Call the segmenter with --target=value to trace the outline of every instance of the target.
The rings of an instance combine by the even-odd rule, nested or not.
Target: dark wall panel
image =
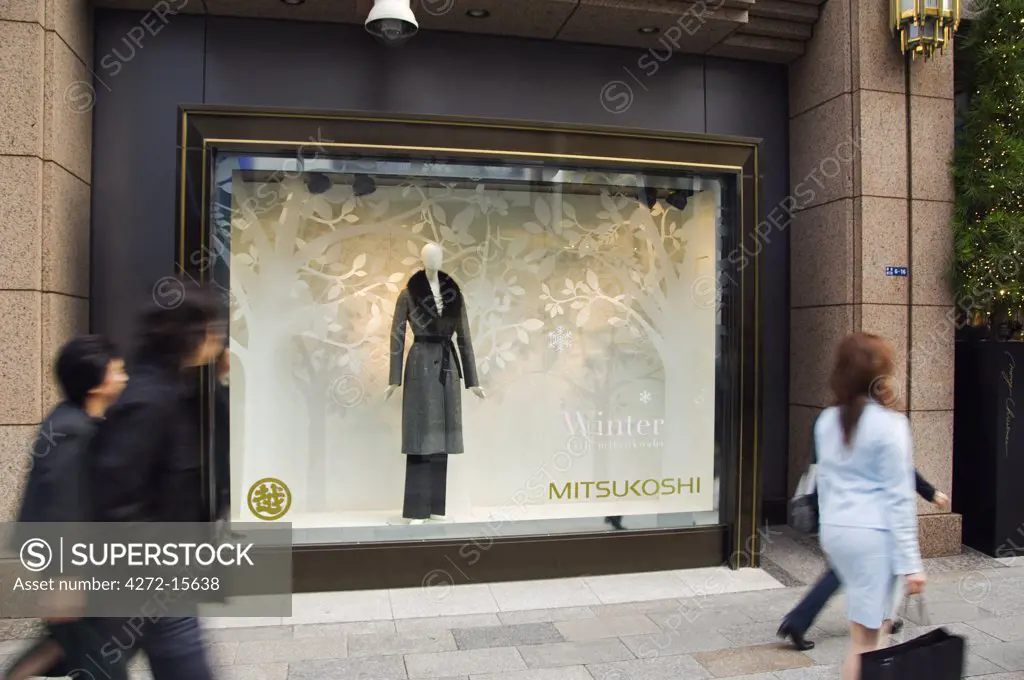
[[[443,33],[423,33],[399,49],[384,49],[359,26],[315,24],[212,18],[209,25],[207,103],[460,115],[609,125],[696,132],[704,132],[702,58],[678,55],[662,65],[650,78],[636,66],[638,52],[634,50]],[[609,91],[604,88],[613,81],[620,81]],[[611,113],[618,105],[626,109],[620,113]]]
[[[766,207],[778,205],[788,190],[788,136],[786,68],[781,66],[677,55],[656,64],[637,50],[454,34],[424,33],[399,49],[384,49],[357,26],[177,16],[132,52],[124,38],[142,20],[142,13],[98,12],[96,20],[96,71],[109,89],[98,83],[94,125],[92,285],[92,328],[126,342],[134,309],[150,295],[153,281],[174,271],[177,106],[187,103],[456,115],[618,126],[632,128],[761,137],[761,171]],[[763,245],[760,260],[762,276],[762,345],[764,352],[764,498],[785,498],[788,422],[788,238],[784,232]],[[121,68],[115,77],[109,74],[115,48]]]
[[[209,18],[208,32],[206,102],[213,104],[291,108],[380,110],[385,104],[386,79],[379,76],[377,62],[380,57],[360,33],[339,25],[216,18]]]
[[[119,344],[126,345],[130,335],[133,312],[146,300],[156,279],[174,273],[177,107],[179,103],[202,101],[204,77],[204,19],[178,15],[136,47],[125,38],[133,28],[137,34],[142,14],[98,12],[96,19],[95,41],[97,98],[94,113],[91,273],[91,329],[112,336]]]
[[[780,65],[708,59],[706,72],[707,132],[740,135],[760,138],[760,177],[762,184],[763,214],[782,215],[781,211],[771,209],[780,206],[789,192],[788,163],[788,80],[786,67]],[[763,364],[762,402],[763,406],[762,497],[767,500],[784,501],[787,497],[789,342],[789,234],[787,222],[780,222],[780,226],[761,230],[764,237],[744,245],[745,254],[757,258],[762,289],[761,333]]]

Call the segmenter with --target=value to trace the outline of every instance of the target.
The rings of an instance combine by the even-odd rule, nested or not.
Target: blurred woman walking
[[[880,336],[855,332],[839,344],[831,379],[836,405],[822,412],[815,425],[815,443],[818,454],[818,487],[822,545],[846,592],[851,642],[842,673],[843,680],[857,680],[860,676],[860,654],[877,649],[882,631],[890,628],[898,587],[903,586],[908,595],[922,592],[926,582],[918,544],[915,480],[909,422],[906,416],[884,405],[893,403],[886,383],[894,373],[893,349]]]

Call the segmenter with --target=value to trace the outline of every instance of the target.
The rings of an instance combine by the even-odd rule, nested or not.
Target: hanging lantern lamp
[[[961,14],[960,0],[891,0],[891,25],[894,35],[898,34],[903,53],[911,53],[915,59],[920,55],[927,59],[931,58],[936,50],[943,52],[947,45],[951,45],[953,36],[959,25]]]

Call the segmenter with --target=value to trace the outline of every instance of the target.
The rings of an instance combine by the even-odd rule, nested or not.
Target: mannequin
[[[403,359],[407,324],[411,326],[415,337],[404,370],[402,433],[402,453],[406,455],[406,473],[403,518],[411,524],[420,524],[428,520],[446,522],[446,484],[448,455],[463,453],[460,379],[464,379],[466,387],[482,400],[486,396],[478,381],[465,303],[460,289],[453,279],[442,271],[443,251],[437,243],[428,243],[421,251],[423,269],[412,276],[397,300],[391,335],[389,384],[384,393],[385,401],[403,384]]]

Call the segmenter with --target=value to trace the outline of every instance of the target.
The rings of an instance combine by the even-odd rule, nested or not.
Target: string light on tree
[[[974,22],[964,44],[976,89],[960,131],[955,154],[954,175],[957,189],[954,216],[954,289],[958,299],[975,307],[967,313],[982,311],[988,316],[1019,312],[1024,305],[1024,136],[1024,0],[990,0],[987,10]]]

